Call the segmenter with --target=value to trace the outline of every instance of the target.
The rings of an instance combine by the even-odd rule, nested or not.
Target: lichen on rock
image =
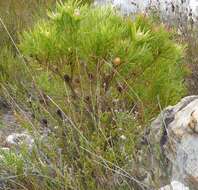
[[[168,165],[172,167],[170,179],[181,182],[194,190],[198,188],[198,135],[196,131],[198,126],[197,122],[198,118],[198,96],[191,96],[182,99],[179,103],[174,106],[171,106],[165,109],[151,125],[151,129],[149,139],[149,141],[154,148],[156,144],[160,144],[160,154],[168,159]]]

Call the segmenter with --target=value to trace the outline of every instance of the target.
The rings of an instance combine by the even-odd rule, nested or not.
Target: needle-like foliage
[[[84,89],[88,83],[86,73],[83,73],[86,67],[87,74],[94,76],[94,81],[99,80],[101,90],[105,94],[110,94],[116,98],[121,95],[114,88],[120,86],[122,90],[121,96],[128,94],[128,100],[134,101],[138,100],[143,107],[151,107],[155,108],[159,100],[163,107],[178,100],[185,92],[182,82],[184,74],[184,70],[181,61],[183,50],[182,46],[175,43],[171,40],[171,33],[166,30],[163,25],[156,26],[151,20],[142,15],[133,20],[130,18],[123,18],[111,7],[94,8],[92,9],[88,6],[80,6],[70,1],[70,3],[62,4],[58,4],[55,12],[49,12],[49,20],[42,20],[36,25],[32,31],[25,32],[22,37],[21,48],[26,56],[30,56],[38,61],[42,66],[52,70],[56,69],[60,75],[68,74],[72,81],[77,74],[82,74],[81,78]],[[78,63],[80,67],[80,73],[79,72]]]

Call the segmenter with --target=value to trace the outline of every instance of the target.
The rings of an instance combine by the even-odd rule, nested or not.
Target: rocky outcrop
[[[151,146],[155,148],[157,143],[159,146],[159,153],[167,162],[167,167],[171,167],[170,180],[174,180],[184,184],[190,188],[194,190],[198,189],[198,96],[191,96],[183,99],[177,104],[174,106],[170,106],[165,109],[151,125],[150,132],[148,140]],[[168,189],[169,186],[165,186],[167,187],[164,189]]]

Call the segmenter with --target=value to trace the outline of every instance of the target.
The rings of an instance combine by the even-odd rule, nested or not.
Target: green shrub
[[[157,99],[159,98],[162,107],[175,102],[183,95],[185,91],[182,82],[184,74],[184,69],[181,62],[183,48],[171,40],[171,34],[165,30],[163,26],[157,26],[144,16],[139,16],[133,21],[128,18],[122,18],[112,8],[95,8],[91,9],[87,6],[75,7],[72,3],[68,4],[58,4],[55,12],[50,12],[48,20],[42,20],[35,26],[33,30],[24,33],[21,41],[21,48],[26,56],[30,56],[39,63],[41,67],[56,73],[62,78],[67,77],[73,89],[72,91],[77,91],[79,97],[83,96],[79,90],[73,84],[77,77],[81,83],[81,88],[85,92],[84,96],[89,96],[88,91],[90,80],[89,75],[94,76],[91,83],[94,92],[97,86],[100,90],[102,101],[107,106],[112,103],[106,96],[112,99],[120,97],[125,103],[126,108],[138,100],[142,107],[151,109],[151,106],[156,112]]]
[[[20,153],[20,157],[23,161],[19,172],[24,171],[24,177],[16,179],[18,184],[31,189],[126,189],[142,184],[135,181],[130,171],[135,149],[138,144],[139,138],[144,122],[154,116],[159,109],[159,103],[162,107],[177,101],[186,92],[182,82],[185,71],[181,63],[183,48],[172,41],[171,36],[162,25],[156,26],[148,17],[138,16],[134,21],[127,17],[122,17],[112,8],[91,8],[87,5],[80,6],[70,1],[66,4],[58,3],[55,12],[48,12],[48,19],[42,20],[31,30],[23,33],[20,39],[20,47],[27,61],[32,81],[27,79],[28,93],[23,93],[23,100],[29,100],[29,107],[34,116],[31,122],[27,120],[20,120],[23,126],[29,129],[36,138],[36,144],[30,155],[25,150]],[[42,129],[41,125],[50,129],[50,134],[41,138],[39,134]],[[13,168],[12,175],[17,175]]]

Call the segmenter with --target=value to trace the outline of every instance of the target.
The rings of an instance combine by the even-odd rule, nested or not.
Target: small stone
[[[34,142],[33,138],[29,135],[25,133],[14,133],[10,135],[6,138],[6,143],[9,147],[14,146],[18,146],[24,144],[25,144],[29,147],[31,148],[32,147]]]

